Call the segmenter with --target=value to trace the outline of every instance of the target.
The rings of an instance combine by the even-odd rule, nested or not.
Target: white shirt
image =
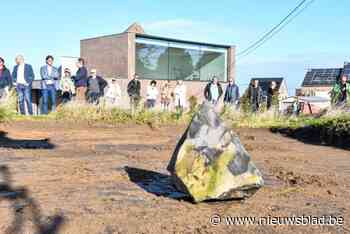
[[[150,100],[156,100],[159,93],[157,88],[152,86],[148,86],[147,89],[147,99]]]
[[[18,66],[17,75],[17,83],[26,85],[27,83],[24,76],[24,70],[25,64],[21,64]]]
[[[47,65],[47,68],[48,76],[51,77],[53,68],[51,67],[53,66]],[[46,84],[49,85],[55,84],[54,83],[54,81],[50,79],[48,80],[46,80]]]
[[[48,76],[51,76],[52,72],[52,66],[47,65],[49,66],[47,66]]]
[[[119,99],[121,96],[121,90],[120,86],[116,83],[114,84],[110,84],[107,91],[106,96],[106,97],[115,99]]]

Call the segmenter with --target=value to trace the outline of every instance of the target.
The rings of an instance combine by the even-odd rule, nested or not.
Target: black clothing
[[[261,103],[262,95],[262,90],[260,86],[256,87],[255,88],[252,84],[249,88],[249,97],[250,103],[252,110],[252,112],[257,112],[259,109]]]
[[[213,86],[213,82],[211,82],[207,84],[204,91],[204,95],[207,101],[212,101],[211,86],[212,84]],[[218,100],[214,100],[217,101],[218,101],[222,95],[223,94],[223,90],[221,84],[218,82],[217,84],[219,96],[218,95]]]
[[[136,80],[134,79],[132,80],[128,83],[127,90],[129,96],[132,97],[140,97],[141,88],[141,84],[139,80]]]

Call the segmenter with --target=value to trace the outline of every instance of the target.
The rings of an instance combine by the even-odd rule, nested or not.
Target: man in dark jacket
[[[131,113],[134,114],[135,114],[136,111],[141,97],[141,83],[140,83],[138,74],[135,74],[133,78],[128,84],[127,88],[127,92],[129,96],[130,100]]]
[[[74,78],[76,89],[77,99],[82,102],[86,100],[87,83],[88,77],[88,72],[85,66],[85,62],[83,58],[79,58],[77,64],[78,69]]]
[[[251,109],[253,113],[255,113],[259,111],[260,103],[261,105],[262,95],[262,90],[260,86],[259,85],[259,80],[253,80],[252,83],[249,88],[248,92],[248,96],[250,101],[250,105],[252,109]]]
[[[13,70],[12,76],[13,80],[13,83],[16,87],[17,94],[18,96],[20,113],[24,116],[26,112],[25,109],[25,101],[27,105],[28,114],[33,116],[32,102],[32,95],[31,93],[32,83],[35,77],[32,66],[24,63],[24,58],[21,54],[16,57],[16,65]]]
[[[12,87],[12,79],[10,71],[6,68],[4,59],[0,57],[0,100],[7,97],[7,95],[9,91]]]
[[[229,80],[229,84],[227,85],[224,97],[224,102],[225,104],[235,106],[233,107],[238,108],[240,95],[239,94],[239,88],[235,83],[233,79],[232,78]]]
[[[104,90],[107,85],[107,82],[101,77],[97,75],[97,71],[96,69],[92,69],[90,73],[92,74],[88,77],[87,89],[87,93],[88,101],[90,104],[99,104],[99,98],[104,95]]]
[[[204,91],[204,95],[207,101],[208,101],[215,105],[217,104],[219,100],[223,93],[223,90],[221,85],[218,81],[218,77],[214,76],[211,82],[209,82],[206,86]]]

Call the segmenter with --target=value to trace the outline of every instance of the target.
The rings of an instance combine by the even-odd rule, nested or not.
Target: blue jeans
[[[16,88],[17,93],[19,101],[19,106],[20,112],[23,116],[24,115],[26,114],[25,107],[25,102],[26,102],[28,110],[28,114],[31,115],[33,115],[32,103],[31,86],[26,86],[22,84],[18,84]]]
[[[51,111],[55,111],[56,109],[56,92],[55,85],[53,84],[51,85],[46,85],[48,86],[44,89],[42,89],[42,96],[43,100],[42,107],[42,114],[46,115],[47,113],[48,115],[49,99],[50,97],[51,101]]]

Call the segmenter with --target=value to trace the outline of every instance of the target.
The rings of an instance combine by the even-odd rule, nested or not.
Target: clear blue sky
[[[145,29],[146,33],[183,39],[236,45],[238,51],[244,49],[282,19],[300,0],[249,0],[192,1],[184,0],[169,1],[153,0],[139,0],[123,1],[111,0],[89,1],[78,0],[44,1],[40,0],[32,1],[19,0],[21,1],[2,1],[0,17],[1,27],[0,55],[6,59],[9,66],[13,65],[14,56],[19,53],[24,54],[27,62],[32,64],[36,70],[43,64],[44,57],[48,54],[52,54],[57,57],[62,56],[79,56],[79,40],[83,38],[116,33],[123,31],[133,22],[139,22]],[[282,76],[287,78],[290,94],[294,93],[293,89],[301,84],[306,69],[312,67],[341,67],[344,61],[350,60],[350,31],[349,27],[350,19],[350,0],[317,0],[282,31],[262,47],[247,57],[239,61],[237,65],[237,81],[242,87],[249,82],[251,76]]]

